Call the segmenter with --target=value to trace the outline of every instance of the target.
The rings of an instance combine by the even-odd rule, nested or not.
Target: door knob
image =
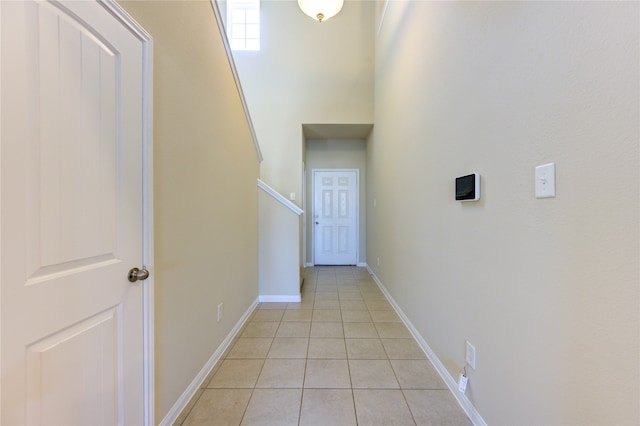
[[[128,276],[128,280],[133,283],[139,280],[144,281],[142,280],[146,280],[149,276],[149,271],[145,269],[141,269],[134,267],[129,272]]]
[[[315,222],[316,225],[320,224],[318,223],[320,222]]]

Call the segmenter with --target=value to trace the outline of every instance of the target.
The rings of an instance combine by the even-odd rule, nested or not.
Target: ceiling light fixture
[[[298,0],[299,6],[304,13],[310,17],[320,22],[326,21],[327,20],[339,13],[343,6],[345,0]]]

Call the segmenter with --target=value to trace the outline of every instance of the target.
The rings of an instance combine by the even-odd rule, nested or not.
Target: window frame
[[[228,40],[232,51],[259,51],[261,38],[260,17],[260,0],[227,0],[227,23],[226,28]]]

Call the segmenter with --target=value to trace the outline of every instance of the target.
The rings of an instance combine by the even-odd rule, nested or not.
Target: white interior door
[[[93,1],[45,2],[27,0],[15,2],[0,1],[1,27],[1,223],[1,402],[1,424],[92,425],[143,424],[143,283],[127,281],[129,268],[143,266],[143,177],[142,173],[143,150],[143,43],[101,4]]]
[[[358,170],[313,170],[314,198],[314,264],[319,265],[357,265],[358,233]]]

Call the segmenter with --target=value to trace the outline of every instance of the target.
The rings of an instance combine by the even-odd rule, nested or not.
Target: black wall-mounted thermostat
[[[477,172],[463,176],[457,177],[455,180],[455,199],[459,201],[478,201],[480,198],[480,176]]]

